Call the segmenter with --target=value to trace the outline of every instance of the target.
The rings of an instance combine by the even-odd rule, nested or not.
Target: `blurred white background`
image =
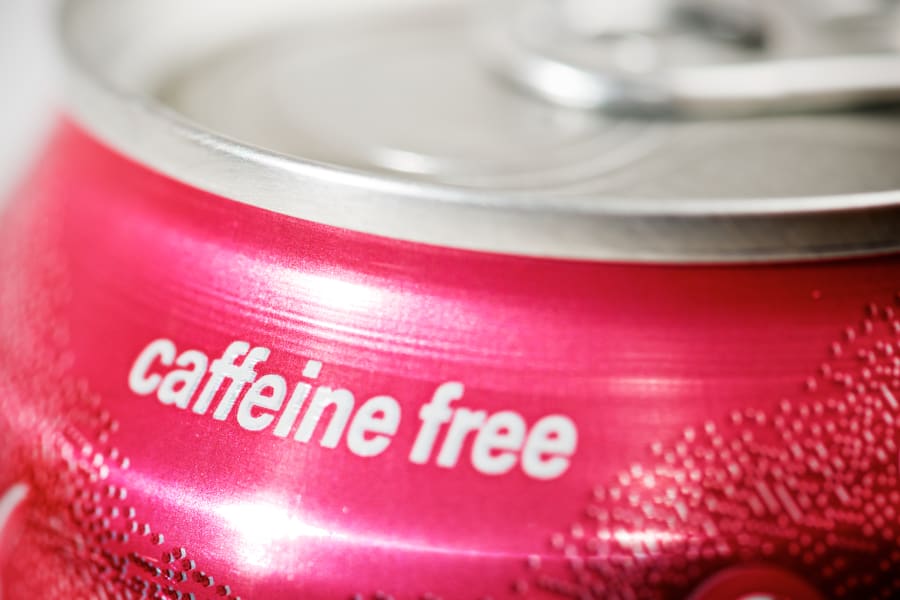
[[[54,37],[55,0],[0,0],[0,205],[9,196],[11,187],[21,178],[52,127],[58,110],[61,84],[60,71]]]

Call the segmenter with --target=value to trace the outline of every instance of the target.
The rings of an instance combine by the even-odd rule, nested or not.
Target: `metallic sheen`
[[[265,1],[253,3],[162,0],[137,7],[107,0],[68,0],[64,21],[65,43],[72,65],[76,117],[127,155],[194,186],[248,204],[317,222],[395,238],[463,248],[536,256],[666,262],[728,262],[868,254],[899,249],[898,120],[895,112],[707,124],[604,122],[532,105],[477,74],[486,67],[474,58],[468,66],[446,52],[447,35],[464,49],[465,11],[457,4],[378,3],[366,9],[376,14],[352,19],[321,15],[323,3]],[[339,69],[293,78],[267,78],[292,61],[303,63],[304,40],[309,40],[309,51],[344,45],[353,52],[353,39],[376,41],[394,33],[401,50],[415,29],[440,31],[438,36],[421,36],[426,88],[442,85],[441,72],[475,85],[424,96],[419,121],[392,107],[390,90],[403,107],[419,95],[402,79],[353,88],[368,70],[392,64],[390,52],[373,65],[359,51]],[[279,32],[293,32],[280,61],[262,62],[247,91],[237,84],[220,88],[219,100],[202,100],[197,110],[191,108],[189,88],[172,89],[173,77],[242,45],[260,49]],[[538,125],[530,138],[516,122],[541,123],[528,115],[561,122],[559,132],[547,137]],[[289,98],[310,109],[278,118]],[[246,94],[247,100],[217,116],[215,106]],[[350,108],[329,94],[343,90],[357,94]],[[453,108],[443,99],[456,97],[462,105],[478,98],[468,109]],[[401,68],[419,51],[412,47],[396,61]],[[183,92],[185,105],[171,99]],[[254,129],[248,116],[265,125]],[[375,57],[386,47],[374,46]],[[487,121],[487,134],[477,127]]]

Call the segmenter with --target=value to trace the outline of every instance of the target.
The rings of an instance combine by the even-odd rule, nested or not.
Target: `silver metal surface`
[[[387,1],[367,3],[364,15],[353,1],[328,3],[327,16],[321,3],[260,0],[255,3],[163,0],[123,3],[112,0],[67,0],[63,32],[73,75],[73,106],[78,119],[103,140],[151,167],[209,192],[288,215],[390,237],[462,248],[540,256],[637,261],[742,261],[840,256],[900,250],[900,112],[889,111],[696,122],[609,117],[546,105],[498,82],[481,64],[479,51],[471,38],[470,7],[464,4]]]
[[[897,102],[900,98],[900,6],[895,0],[835,0],[819,3],[802,0],[764,0],[754,3],[731,0],[638,0],[624,4],[586,0],[501,0],[490,3],[480,35],[485,58],[498,74],[540,98],[563,106],[631,113],[663,113],[684,116],[719,117],[854,108]]]

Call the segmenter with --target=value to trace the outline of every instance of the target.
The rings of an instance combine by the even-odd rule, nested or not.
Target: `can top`
[[[326,3],[280,1],[160,0],[123,3],[113,0],[67,0],[63,21],[64,46],[71,67],[75,116],[101,138],[146,165],[194,186],[238,201],[317,222],[395,238],[461,248],[536,256],[629,261],[716,262],[819,258],[900,250],[900,114],[896,108],[697,120],[641,115],[616,115],[559,106],[536,99],[491,72],[481,46],[473,41],[472,6],[463,3],[380,0],[361,7],[350,0]]]

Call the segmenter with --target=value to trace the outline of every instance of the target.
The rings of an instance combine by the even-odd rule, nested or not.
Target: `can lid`
[[[67,0],[64,12],[64,43],[72,66],[75,114],[103,139],[145,164],[195,186],[232,199],[301,218],[395,238],[470,249],[540,256],[634,261],[715,262],[818,258],[900,250],[900,111],[894,109],[826,114],[785,114],[767,118],[693,121],[605,115],[542,103],[492,75],[471,36],[470,5],[384,0],[367,4],[364,17],[354,2],[296,3],[278,1],[166,0],[124,3],[113,0]]]

